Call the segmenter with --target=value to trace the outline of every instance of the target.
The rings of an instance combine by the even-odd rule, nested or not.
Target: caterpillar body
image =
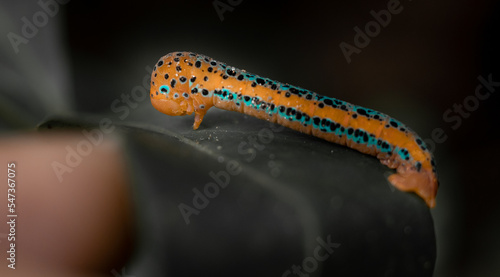
[[[217,61],[203,55],[187,52],[173,52],[162,57],[156,64],[152,73],[150,96],[152,105],[160,112],[174,116],[195,114],[194,129],[198,128],[209,108],[213,106],[226,110],[235,111],[283,125],[292,129],[342,145],[376,157],[385,165],[396,170],[388,179],[395,187],[403,191],[414,192],[424,199],[428,207],[434,207],[438,186],[438,182],[434,160],[431,153],[421,138],[409,128],[397,120],[377,111],[352,104],[335,98],[323,96],[305,89],[252,74]]]

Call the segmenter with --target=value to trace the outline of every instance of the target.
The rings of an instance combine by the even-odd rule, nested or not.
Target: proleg
[[[414,132],[402,123],[382,113],[337,99],[320,95],[314,92],[295,86],[279,82],[238,69],[200,54],[188,52],[173,52],[161,58],[156,64],[152,73],[150,96],[152,105],[160,112],[174,116],[195,114],[194,129],[199,127],[207,110],[214,106],[221,109],[243,113],[279,124],[359,151],[377,157],[384,165],[397,170],[387,179],[398,189],[415,193],[425,200],[429,207],[434,207],[437,190],[439,186],[434,158],[422,139]]]

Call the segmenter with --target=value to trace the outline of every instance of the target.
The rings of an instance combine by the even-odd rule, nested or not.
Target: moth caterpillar
[[[199,127],[207,110],[214,106],[221,109],[243,113],[279,124],[359,151],[377,157],[384,165],[397,170],[387,180],[400,190],[414,192],[426,201],[428,207],[434,207],[438,186],[435,163],[432,155],[421,138],[409,128],[397,120],[377,111],[352,104],[335,98],[323,96],[311,91],[246,72],[199,54],[188,52],[173,52],[162,57],[156,64],[152,73],[150,96],[152,105],[160,112],[174,116],[195,114],[194,129]]]

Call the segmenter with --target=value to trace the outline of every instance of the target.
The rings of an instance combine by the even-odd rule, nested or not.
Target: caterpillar
[[[193,129],[198,129],[207,111],[214,106],[221,109],[238,112],[283,125],[292,129],[375,156],[385,165],[397,171],[388,177],[389,182],[401,191],[413,192],[420,196],[430,208],[435,207],[435,199],[439,185],[434,158],[422,139],[409,128],[397,120],[377,111],[352,104],[335,98],[323,96],[314,92],[288,84],[279,82],[232,67],[203,55],[190,52],[174,52],[161,57],[154,67],[151,79],[150,98],[153,107],[164,114],[178,116],[195,114]]]

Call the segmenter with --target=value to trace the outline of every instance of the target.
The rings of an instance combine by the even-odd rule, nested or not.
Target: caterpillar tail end
[[[420,196],[426,203],[430,208],[434,208],[436,204],[436,198],[438,186],[438,180],[432,172],[423,171],[419,172],[415,171],[408,171],[404,172],[400,172],[393,174],[388,177],[389,182],[397,188],[402,191],[413,192]]]

